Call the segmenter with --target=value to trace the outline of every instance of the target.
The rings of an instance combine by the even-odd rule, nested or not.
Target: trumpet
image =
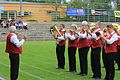
[[[114,30],[118,32],[120,31],[120,25],[116,23],[112,23],[113,27],[114,25]]]
[[[91,23],[90,26],[90,32],[93,32],[95,27],[95,23]]]
[[[62,36],[57,26],[57,24],[54,25],[50,27],[50,33],[54,36],[52,37],[56,38],[56,35],[61,36]]]

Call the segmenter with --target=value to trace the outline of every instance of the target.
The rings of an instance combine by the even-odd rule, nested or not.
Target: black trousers
[[[64,57],[65,49],[65,45],[63,46],[57,45],[56,48],[56,52],[58,64],[58,68],[60,68],[64,69],[65,61],[65,55]]]
[[[10,79],[13,80],[17,80],[19,72],[19,54],[17,54],[9,53],[10,65]]]
[[[68,47],[68,53],[69,65],[69,71],[76,71],[76,49],[78,48],[74,47]]]
[[[106,75],[105,78],[107,80],[114,80],[115,73],[114,62],[116,53],[109,53],[105,54],[105,61],[106,59],[105,64]]]
[[[80,67],[81,71],[80,74],[88,74],[88,62],[87,57],[89,49],[89,47],[84,47],[86,48],[81,48],[78,50],[79,54]]]
[[[120,69],[120,46],[118,46],[117,49],[116,58],[115,59],[118,66],[119,71]]]
[[[91,64],[93,75],[94,78],[101,78],[101,69],[100,58],[101,48],[97,47],[99,48],[91,48]]]

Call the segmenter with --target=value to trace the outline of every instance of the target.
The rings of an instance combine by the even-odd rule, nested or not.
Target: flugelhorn
[[[54,36],[52,37],[56,38],[56,35],[61,36],[61,32],[60,34],[58,27],[57,26],[57,24],[54,25],[50,27],[50,33]]]
[[[116,23],[112,23],[113,27],[114,25],[114,30],[116,31],[120,31],[120,25]]]
[[[95,23],[91,23],[90,26],[90,32],[93,32],[95,27]]]

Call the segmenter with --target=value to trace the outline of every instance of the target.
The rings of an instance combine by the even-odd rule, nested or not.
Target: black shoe
[[[76,72],[76,70],[72,70],[71,72]]]
[[[63,69],[65,68],[58,67],[55,69]]]
[[[100,78],[95,78],[95,80],[100,80]]]
[[[93,78],[95,78],[95,76],[90,77]]]
[[[120,70],[120,68],[117,69]]]

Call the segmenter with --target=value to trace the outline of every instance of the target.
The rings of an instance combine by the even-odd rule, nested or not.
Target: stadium
[[[9,34],[13,28],[11,30],[11,26],[15,26],[16,27],[16,31],[17,37],[19,41],[25,39],[24,44],[20,43],[22,45],[22,55],[20,55],[19,72],[18,79],[14,79],[17,80],[120,80],[120,75],[119,77],[120,72],[117,61],[114,61],[115,70],[115,74],[114,79],[105,79],[106,71],[106,67],[104,67],[103,58],[102,56],[103,54],[101,49],[100,55],[101,73],[101,77],[91,78],[93,75],[93,73],[91,65],[91,52],[92,48],[89,49],[87,57],[88,61],[88,71],[87,75],[77,75],[79,74],[81,70],[79,48],[76,49],[76,61],[76,70],[73,72],[69,70],[70,68],[70,57],[68,49],[69,41],[68,37],[66,39],[65,50],[64,54],[65,58],[65,62],[64,69],[59,68],[58,61],[58,55],[56,51],[56,43],[58,38],[56,38],[56,33],[58,37],[62,35],[59,31],[59,28],[56,28],[56,24],[58,26],[62,24],[66,25],[65,26],[65,31],[69,33],[72,32],[71,27],[77,25],[77,29],[81,29],[83,24],[88,26],[92,26],[92,23],[94,23],[94,27],[98,21],[101,25],[101,30],[105,30],[103,29],[110,24],[112,24],[117,30],[116,34],[120,32],[120,1],[118,0],[1,0],[0,3],[0,34],[1,32],[0,39],[1,42],[0,47],[0,80],[12,80],[11,75],[11,68],[9,50],[6,54],[6,49],[8,37]],[[90,27],[89,29],[92,34],[92,30]],[[79,34],[76,33],[78,37]],[[100,36],[101,38],[102,40],[102,36]],[[120,53],[119,51],[116,53]],[[120,60],[120,55],[119,58]]]

